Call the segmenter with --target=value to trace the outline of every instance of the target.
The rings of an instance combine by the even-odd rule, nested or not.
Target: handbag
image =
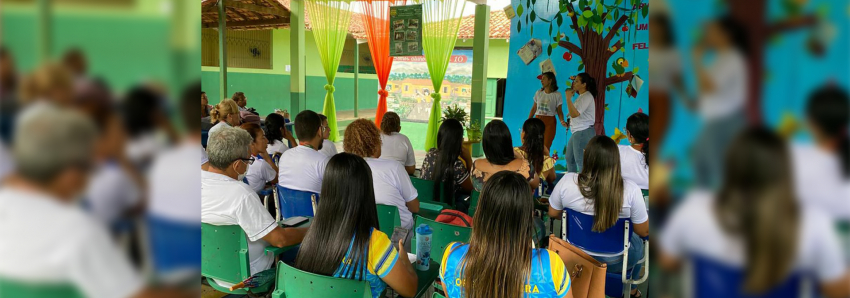
[[[583,251],[564,240],[550,234],[549,241],[549,249],[557,253],[564,262],[571,279],[571,290],[574,298],[605,298],[605,283],[607,268],[607,264],[598,261]]]

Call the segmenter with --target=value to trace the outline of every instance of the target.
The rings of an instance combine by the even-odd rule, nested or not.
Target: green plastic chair
[[[229,283],[236,284],[250,277],[250,262],[248,252],[248,240],[244,231],[237,225],[225,225],[219,226],[202,223],[202,276]],[[216,290],[224,293],[245,295],[268,292],[271,288],[271,284],[251,289],[237,289],[233,291],[219,285],[210,279],[209,285]],[[293,247],[282,248],[267,247],[264,253],[277,255]]]
[[[417,216],[415,220],[414,230],[422,224],[425,224],[429,225],[433,232],[431,240],[431,259],[440,262],[447,246],[453,242],[468,242],[471,236],[472,228],[463,227],[436,222],[436,221],[419,216]],[[412,240],[411,247],[412,253],[416,253],[417,249],[416,239],[415,234]]]
[[[649,190],[647,189],[642,189],[642,194],[645,201],[646,206],[648,209]]]
[[[83,298],[84,296],[76,287],[70,284],[53,284],[31,283],[23,282],[0,278],[0,297],[38,298]]]
[[[453,201],[450,203],[446,203],[438,201],[435,201],[434,185],[434,181],[412,177],[411,176],[411,181],[414,187],[417,191],[420,202],[422,201],[443,206],[443,209],[453,209]]]
[[[380,204],[377,204],[378,219],[380,227],[380,231],[384,232],[387,236],[391,237],[393,233],[395,227],[400,227],[401,225],[399,211],[396,206],[392,206]]]
[[[370,284],[366,281],[362,281],[324,276],[303,271],[290,266],[283,262],[279,262],[277,268],[277,277],[276,281],[277,287],[272,294],[272,298],[322,298],[326,297],[345,298],[372,298]]]
[[[441,295],[440,294],[435,292],[432,297],[433,298],[446,298],[445,296]]]
[[[470,197],[470,205],[469,209],[468,214],[470,217],[474,217],[475,211],[476,211],[480,196],[480,192],[473,190]]]

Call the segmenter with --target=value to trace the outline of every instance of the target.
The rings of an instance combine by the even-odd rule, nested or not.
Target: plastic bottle
[[[431,238],[433,233],[431,228],[426,224],[422,224],[415,229],[416,235],[417,253],[417,258],[416,269],[421,271],[425,271],[429,270],[430,265],[431,247]]]

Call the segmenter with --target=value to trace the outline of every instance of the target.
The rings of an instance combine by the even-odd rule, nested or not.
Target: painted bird
[[[615,132],[614,133],[611,137],[611,139],[615,141],[615,143],[618,143],[625,138],[626,138],[626,135],[623,134],[619,129],[620,128],[615,128]]]
[[[628,62],[625,58],[621,57],[620,56],[612,65],[612,66],[616,72],[616,75],[619,77],[623,76],[625,72],[625,68],[628,67]]]

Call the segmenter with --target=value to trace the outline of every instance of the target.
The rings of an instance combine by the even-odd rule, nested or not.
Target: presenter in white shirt
[[[548,148],[550,148],[557,131],[556,116],[560,118],[560,122],[562,126],[567,127],[566,117],[564,117],[562,105],[563,100],[560,92],[558,92],[557,80],[554,73],[550,72],[545,72],[538,77],[541,81],[542,88],[537,91],[534,96],[534,102],[528,118],[537,118],[542,120],[546,127],[544,135],[544,145]]]
[[[571,88],[565,91],[570,121],[566,126],[571,130],[572,134],[568,142],[566,150],[564,154],[568,172],[577,173],[582,169],[584,150],[590,139],[596,135],[594,128],[595,116],[595,100],[597,87],[596,80],[586,73],[581,73],[576,75]],[[572,99],[576,91],[579,95],[574,103]]]
[[[623,178],[631,181],[638,185],[641,189],[649,189],[649,164],[648,160],[649,148],[649,116],[641,112],[632,115],[628,118],[626,126],[626,133],[630,145],[618,145],[619,149],[622,173]]]

